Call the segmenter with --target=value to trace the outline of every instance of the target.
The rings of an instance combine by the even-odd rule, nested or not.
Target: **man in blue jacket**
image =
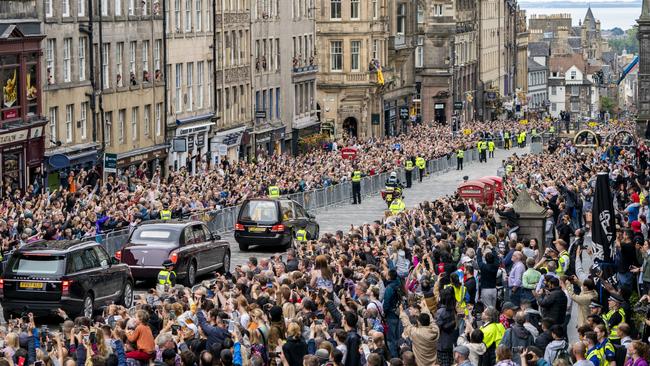
[[[383,301],[383,309],[388,327],[388,331],[386,339],[389,351],[392,357],[399,357],[398,346],[398,342],[402,332],[399,317],[399,308],[402,296],[401,283],[395,269],[389,269]]]
[[[206,349],[211,350],[214,344],[221,345],[226,338],[230,337],[230,333],[228,332],[226,322],[224,322],[225,315],[220,313],[218,309],[213,309],[209,312],[210,322],[207,321],[203,312],[200,308],[200,301],[197,305],[198,310],[197,312],[197,316],[201,330],[203,331],[207,338],[206,345]]]

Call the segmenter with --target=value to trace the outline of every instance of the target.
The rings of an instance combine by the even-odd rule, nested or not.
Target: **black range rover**
[[[112,303],[121,304],[128,308],[133,304],[133,281],[129,267],[110,257],[101,245],[93,241],[42,241],[28,244],[12,253],[4,268],[0,282],[0,301],[5,319],[18,316],[24,312],[31,312],[37,315],[46,315],[55,312],[57,308],[62,308],[72,317],[77,314],[92,317],[93,311]]]

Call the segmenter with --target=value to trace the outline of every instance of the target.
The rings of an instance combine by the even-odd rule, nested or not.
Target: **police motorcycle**
[[[401,182],[397,176],[397,174],[394,170],[390,175],[385,184],[385,189],[381,191],[382,198],[386,203],[389,208],[391,203],[396,199],[405,197],[403,195],[404,186]]]

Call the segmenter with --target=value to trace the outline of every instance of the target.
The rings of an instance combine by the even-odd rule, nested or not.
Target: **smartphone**
[[[269,288],[273,288],[273,283],[269,282],[270,283],[267,283],[266,287]]]
[[[96,344],[97,340],[96,333],[95,331],[91,331],[89,335],[89,342],[92,344]]]
[[[172,336],[173,335],[177,335],[178,333],[179,325],[175,324],[174,323],[171,327]]]
[[[232,333],[233,331],[234,333],[235,327],[235,322],[233,320],[229,320],[228,323],[228,331]]]
[[[84,343],[90,342],[89,341],[89,335],[84,335],[83,337]]]
[[[23,357],[18,357],[18,359],[17,366],[24,366],[25,362],[25,358]],[[42,366],[42,362],[41,360],[41,365],[38,366]]]

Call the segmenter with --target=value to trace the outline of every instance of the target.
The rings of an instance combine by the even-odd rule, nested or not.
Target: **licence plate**
[[[26,289],[43,289],[44,287],[44,283],[40,282],[20,282],[19,284],[19,288]]]
[[[249,232],[253,232],[257,233],[266,232],[266,228],[262,227],[249,227],[248,230]]]

